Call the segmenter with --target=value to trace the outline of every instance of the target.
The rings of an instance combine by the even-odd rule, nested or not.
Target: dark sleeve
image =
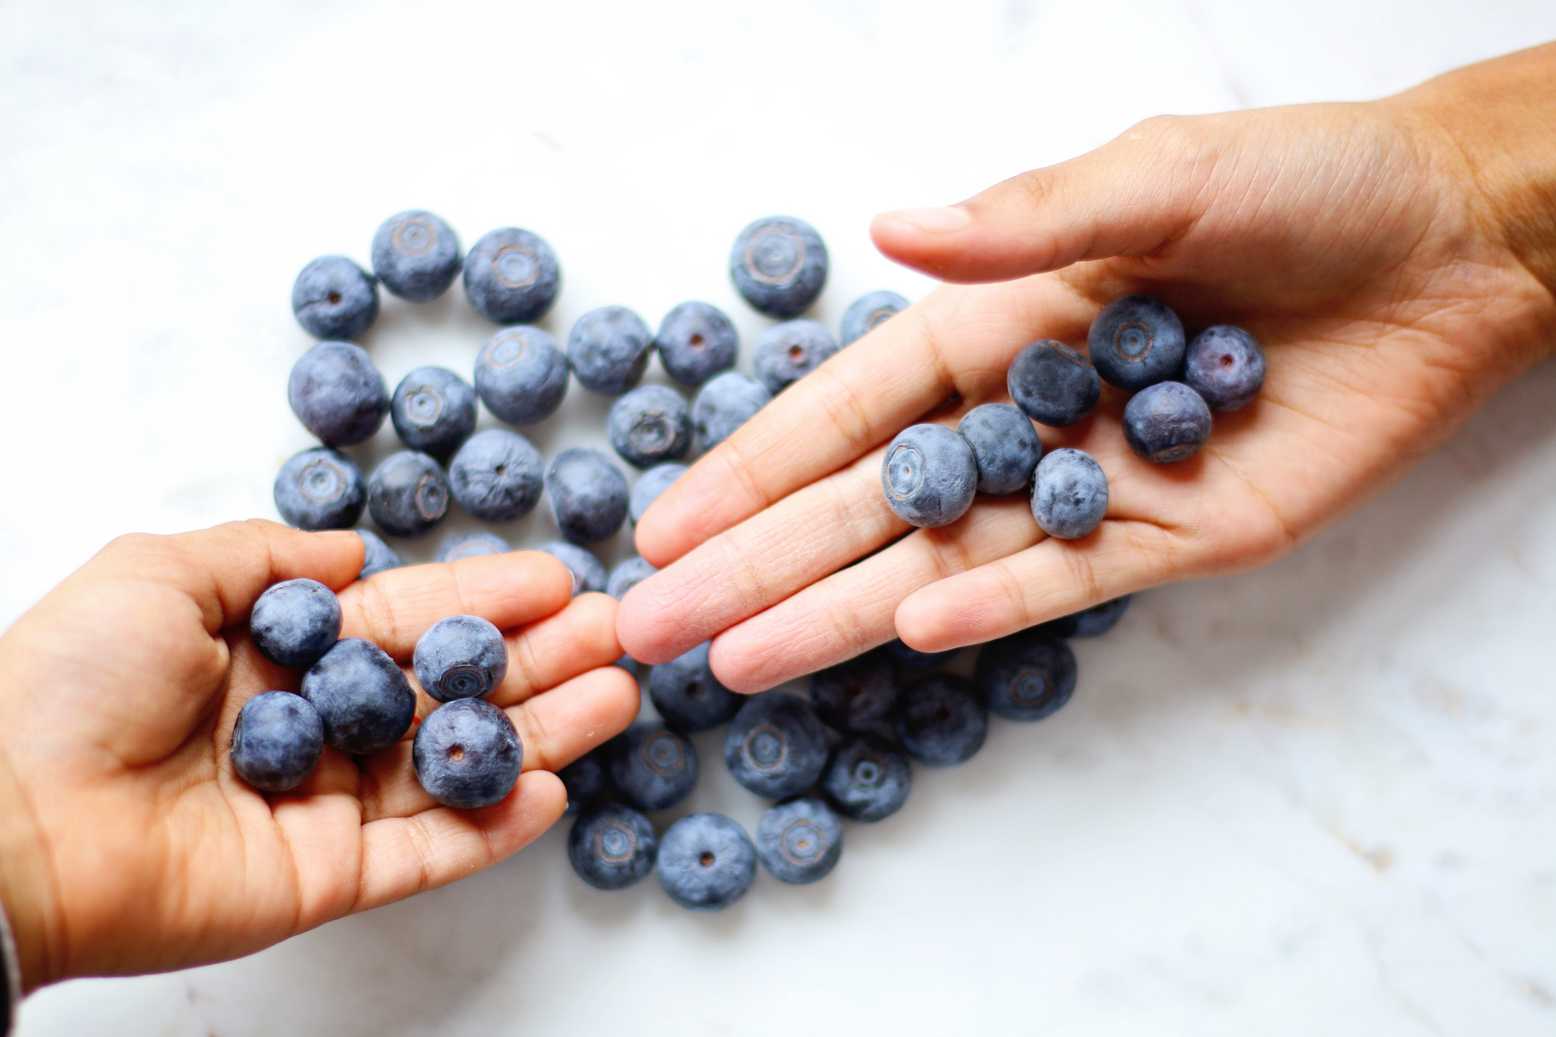
[[[20,990],[19,962],[9,926],[4,911],[0,908],[0,1037],[10,1033],[14,1023]]]

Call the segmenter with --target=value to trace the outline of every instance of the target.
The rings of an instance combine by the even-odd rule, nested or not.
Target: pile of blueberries
[[[1054,339],[1030,343],[1015,357],[1006,382],[1014,404],[988,403],[971,409],[955,429],[928,423],[911,426],[894,438],[882,463],[882,486],[889,505],[902,519],[918,527],[938,527],[957,521],[970,508],[977,493],[1005,495],[1029,490],[1032,515],[1045,534],[1062,539],[1081,539],[1095,530],[1106,513],[1109,497],[1107,477],[1095,459],[1081,449],[1061,448],[1045,454],[1031,421],[1055,427],[1073,426],[1092,412],[1100,399],[1102,380],[1131,395],[1122,413],[1125,438],[1134,453],[1154,463],[1180,462],[1194,456],[1210,437],[1213,410],[1232,411],[1245,407],[1258,393],[1266,376],[1262,346],[1244,329],[1229,325],[1209,326],[1189,341],[1180,317],[1158,298],[1132,294],[1115,300],[1101,310],[1088,332],[1089,357]]]
[[[636,555],[609,572],[589,548],[634,522],[685,469],[684,460],[719,443],[786,387],[908,304],[895,292],[870,292],[847,308],[838,337],[803,314],[820,294],[829,269],[825,245],[812,227],[788,216],[761,218],[740,232],[729,255],[729,273],[742,298],[777,322],[756,341],[752,378],[734,371],[739,338],[728,316],[706,302],[681,302],[652,331],[631,309],[609,305],[581,315],[562,346],[538,325],[560,292],[561,266],[543,238],[515,227],[491,231],[464,254],[449,224],[426,211],[406,211],[386,220],[372,240],[372,274],[342,255],[309,262],[293,284],[293,313],[318,342],[295,365],[288,384],[291,409],[321,444],[288,459],[274,482],[275,505],[287,522],[304,529],[352,528],[366,511],[381,532],[406,538],[427,534],[457,505],[479,520],[505,523],[530,513],[545,495],[561,538],[543,546],[573,572],[575,592],[604,590],[618,597],[655,570]],[[597,889],[625,889],[654,869],[671,899],[693,909],[719,909],[739,900],[755,878],[757,862],[785,883],[812,883],[830,872],[842,854],[842,818],[875,823],[899,811],[910,792],[913,763],[942,767],[968,760],[984,744],[989,714],[1029,722],[1050,716],[1073,694],[1078,667],[1067,638],[1097,636],[1114,626],[1129,601],[1122,599],[982,647],[972,681],[945,670],[952,654],[925,655],[897,642],[810,677],[809,697],[773,692],[746,698],[724,688],[710,671],[707,644],[646,672],[630,657],[618,664],[640,676],[660,719],[641,723],[561,771],[574,820],[568,854],[578,876]],[[302,579],[271,587],[255,607],[251,626],[262,653],[282,665],[304,669],[300,694],[268,692],[245,705],[232,740],[237,773],[264,792],[295,789],[315,765],[325,743],[359,756],[397,742],[414,720],[414,691],[383,650],[360,639],[339,640],[340,607],[326,587]],[[497,630],[476,617],[450,617],[432,627],[414,649],[415,678],[440,704],[418,728],[412,747],[417,778],[438,803],[463,808],[496,803],[512,790],[524,751],[506,715],[483,699],[503,678],[507,654]],[[473,309],[501,326],[479,351],[471,383],[444,367],[418,367],[390,393],[367,353],[355,344],[379,314],[378,286],[413,303],[439,298],[460,275]],[[556,412],[574,378],[587,390],[613,397],[607,438],[623,462],[642,473],[630,488],[623,468],[597,449],[563,449],[547,464],[531,442],[511,427],[475,431],[479,403],[507,426],[532,426]],[[690,735],[725,726],[724,763],[741,786],[772,802],[751,839],[735,820],[713,813],[690,813],[660,830],[648,816],[681,805],[696,783],[700,766]],[[990,472],[971,480],[987,492],[1012,492],[1031,479],[1039,448],[1030,422],[1013,431],[980,406],[949,436]],[[887,485],[938,480],[937,441],[910,455],[895,443],[887,463]],[[372,438],[387,415],[405,448],[383,459],[366,478],[343,449]],[[499,534],[485,531],[443,541],[440,561],[510,549]],[[362,578],[401,563],[379,534],[359,528],[367,549]],[[665,385],[638,385],[652,353],[692,399]]]

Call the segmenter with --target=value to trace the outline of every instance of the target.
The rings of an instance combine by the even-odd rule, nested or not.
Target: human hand
[[[711,664],[725,685],[752,692],[831,664],[897,636],[925,652],[980,642],[1166,581],[1245,569],[1281,555],[1444,438],[1497,387],[1548,353],[1556,333],[1556,152],[1542,121],[1556,97],[1556,47],[1547,47],[1444,78],[1388,101],[1149,120],[1088,156],[1011,179],[956,207],[881,216],[872,231],[886,254],[949,281],[1000,283],[941,289],[849,347],[774,401],[661,496],[637,527],[638,550],[661,569],[623,599],[618,633],[631,656],[657,664],[712,636]],[[1108,389],[1095,417],[1068,429],[1040,429],[1046,447],[1079,446],[1098,459],[1110,479],[1110,511],[1097,533],[1077,542],[1042,538],[1023,497],[979,499],[966,517],[947,528],[911,530],[887,508],[880,485],[882,443],[921,419],[953,421],[973,405],[1005,398],[1006,370],[1017,350],[1039,337],[1080,344],[1101,304],[1136,290],[1161,296],[1193,325],[1238,323],[1264,343],[1270,363],[1262,397],[1243,411],[1217,415],[1212,441],[1191,461],[1157,467],[1130,453],[1118,422],[1125,397]]]
[[[19,619],[0,643],[0,899],[15,928],[26,989],[73,976],[151,971],[237,957],[328,921],[453,881],[505,858],[535,839],[564,813],[566,791],[552,772],[625,728],[639,707],[636,683],[616,667],[615,602],[599,593],[571,599],[571,575],[548,555],[526,552],[390,570],[358,583],[363,543],[352,533],[303,533],[256,520],[173,537],[129,536],[110,545]],[[511,663],[506,680],[489,698],[506,709],[524,743],[524,774],[508,799],[480,811],[437,808],[412,773],[410,737],[376,756],[358,760],[327,747],[316,771],[293,793],[265,797],[245,785],[232,770],[227,747],[242,703],[264,690],[296,688],[301,674],[276,667],[259,654],[245,630],[252,602],[271,583],[306,575],[340,591],[344,635],[371,639],[404,665],[420,633],[443,616],[482,615],[507,633]],[[419,718],[437,704],[418,691]]]

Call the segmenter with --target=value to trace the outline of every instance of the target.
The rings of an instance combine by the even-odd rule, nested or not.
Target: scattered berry
[[[845,310],[840,327],[840,344],[845,346],[858,339],[910,305],[907,299],[896,292],[882,290],[871,292],[857,299]]]
[[[730,691],[717,680],[708,663],[708,644],[704,642],[669,662],[655,666],[650,670],[647,683],[650,699],[663,721],[672,729],[687,733],[695,733],[713,729],[728,722],[740,709],[744,698]]]
[[[713,376],[734,366],[738,352],[738,332],[728,316],[716,307],[704,302],[688,301],[677,305],[665,315],[654,338],[654,343],[663,366],[672,379],[688,387],[700,386]]]
[[[545,240],[525,229],[503,228],[488,233],[477,241],[466,258],[463,273],[465,291],[473,308],[487,319],[500,324],[526,323],[538,320],[550,309],[559,291],[560,269],[556,256]]]
[[[756,828],[755,846],[761,862],[774,877],[788,884],[809,884],[826,877],[838,863],[843,849],[843,826],[830,808],[819,799],[807,797],[779,803],[765,811]]]
[[[736,288],[749,304],[762,313],[780,319],[793,317],[806,310],[819,295],[826,281],[829,263],[827,251],[819,234],[807,223],[790,217],[772,216],[755,221],[741,231],[732,248],[729,262],[730,274]]]
[[[695,910],[721,910],[738,901],[754,881],[756,869],[755,848],[740,825],[724,815],[711,813],[693,813],[674,822],[660,840],[656,869],[660,883],[672,900],[684,907]]]
[[[477,357],[474,378],[476,392],[494,416],[510,424],[529,425],[547,418],[557,410],[567,391],[570,367],[566,356],[549,333],[537,327],[518,325],[501,329],[487,341]]]
[[[379,310],[376,280],[350,259],[340,255],[329,255],[312,260],[299,273],[293,285],[291,301],[294,314],[305,331],[319,339],[357,339],[373,324]]]
[[[424,534],[441,521],[448,511],[449,487],[444,472],[434,459],[423,453],[404,449],[385,458],[370,475],[367,486],[367,507],[378,526],[392,535],[415,536]]]
[[[389,409],[389,397],[384,381],[366,352],[350,342],[327,341],[318,343],[301,356],[294,365],[289,378],[288,397],[293,412],[308,431],[328,446],[343,446],[364,442],[376,433]]]
[[[330,448],[319,447],[302,451],[288,460],[277,475],[273,488],[273,498],[278,512],[288,524],[303,530],[347,529],[360,519],[366,500],[366,486],[360,471],[348,457]]]
[[[421,210],[410,210],[393,215],[380,226],[373,237],[371,250],[374,273],[389,293],[412,302],[427,302],[441,296],[450,286],[462,267],[460,242],[451,227],[437,215]]]
[[[569,833],[568,856],[576,874],[588,885],[601,890],[618,890],[633,885],[653,870],[659,844],[652,825],[643,814],[622,805],[606,804],[587,810],[578,817]]]

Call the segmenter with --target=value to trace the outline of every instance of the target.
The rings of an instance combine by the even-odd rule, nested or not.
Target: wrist
[[[19,980],[14,992],[18,997],[60,978],[51,967],[46,927],[52,893],[46,861],[30,807],[4,754],[0,750],[0,907],[9,923]]]
[[[1457,70],[1427,82],[1391,100],[1404,106],[1421,126],[1442,140],[1447,161],[1470,187],[1473,201],[1491,232],[1556,302],[1556,135],[1550,134],[1550,112],[1556,108],[1556,44],[1549,44]]]

